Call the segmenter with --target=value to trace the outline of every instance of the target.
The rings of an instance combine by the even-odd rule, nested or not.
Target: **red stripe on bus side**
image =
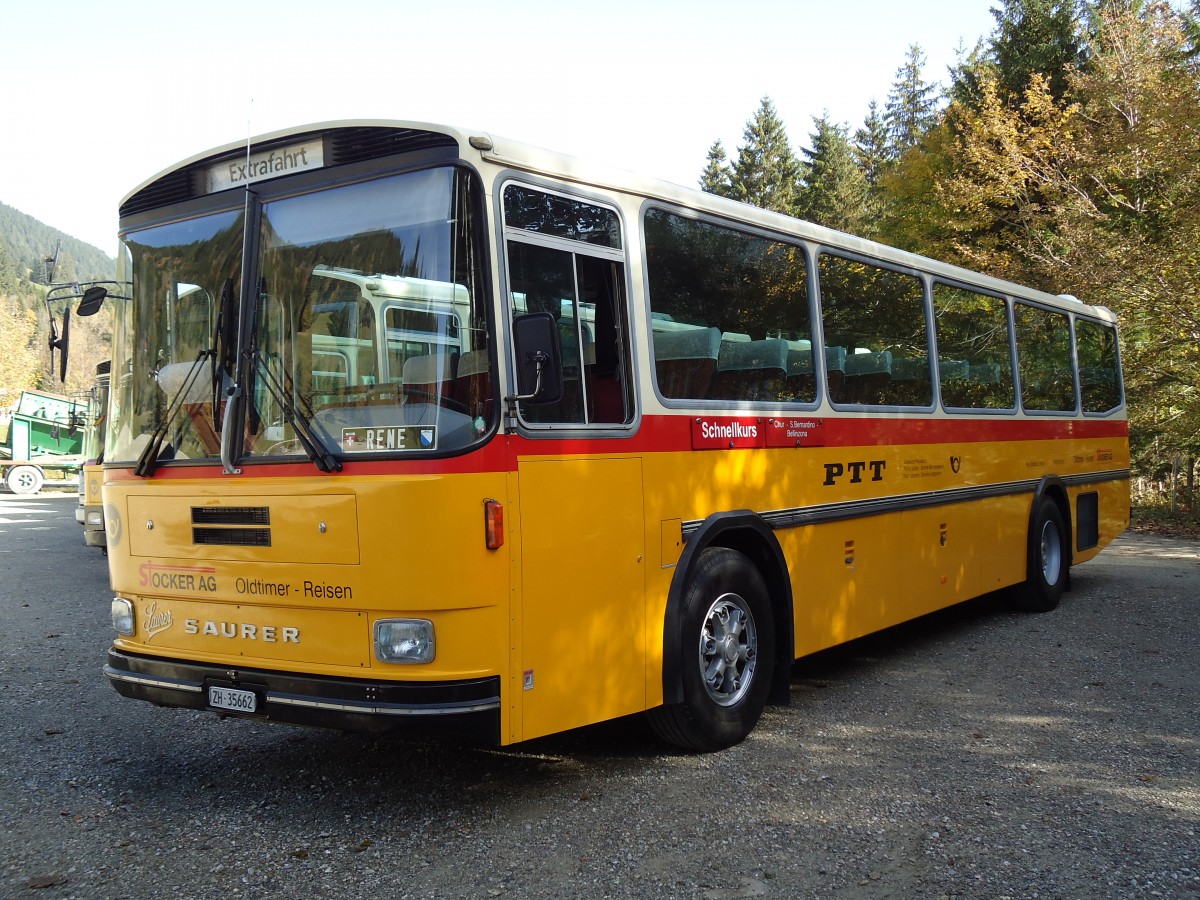
[[[997,419],[974,417],[969,419],[865,418],[824,417],[801,415],[795,417],[821,421],[821,442],[812,446],[841,447],[1061,440],[1100,439],[1126,440],[1128,436],[1128,423],[1124,420],[1094,419]],[[513,438],[517,456],[553,456],[628,453],[679,452],[692,450],[692,426],[694,420],[702,418],[717,422],[766,420],[767,416],[680,416],[646,416],[637,434],[627,439],[572,439],[556,440]]]
[[[962,418],[958,419],[859,417],[818,417],[805,414],[804,419],[822,419],[820,447],[843,447],[1063,440],[1127,440],[1128,421],[1109,419]],[[520,436],[496,437],[480,450],[454,457],[438,459],[343,460],[342,476],[373,476],[391,474],[458,474],[515,471],[518,457],[576,456],[681,452],[692,451],[692,425],[697,415],[662,415],[644,417],[637,432],[628,437],[533,439]],[[243,466],[241,478],[310,477],[321,475],[310,462]],[[163,481],[226,477],[219,466],[165,466],[158,467],[154,479]],[[131,468],[110,468],[105,475],[114,481],[138,481]],[[704,416],[713,421],[750,421],[767,416]]]

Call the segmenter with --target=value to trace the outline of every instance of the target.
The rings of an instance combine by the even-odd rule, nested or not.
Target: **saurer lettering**
[[[299,628],[287,626],[281,627],[245,623],[205,620],[191,618],[184,620],[184,632],[188,634],[257,641],[269,643],[300,643],[300,633]]]

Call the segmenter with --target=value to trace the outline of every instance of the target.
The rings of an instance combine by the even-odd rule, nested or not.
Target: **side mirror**
[[[563,376],[558,328],[554,317],[549,313],[541,312],[518,316],[513,321],[513,337],[517,360],[517,395],[507,399],[537,404],[549,404],[561,401],[563,386]]]
[[[59,371],[60,381],[65,382],[65,375],[67,368],[69,345],[70,307],[64,310],[62,323],[61,336],[55,325],[52,314],[50,318],[50,330],[49,346],[51,353],[51,365],[53,369],[54,353],[56,349],[60,351],[59,362]]]
[[[104,286],[95,285],[85,290],[77,309],[77,315],[87,317],[94,315],[99,311],[108,294],[107,290]]]

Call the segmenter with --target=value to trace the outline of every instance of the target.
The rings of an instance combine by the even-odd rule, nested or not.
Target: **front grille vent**
[[[167,175],[148,185],[127,200],[120,208],[120,215],[125,216],[184,201],[200,194],[194,187],[193,169],[182,169]]]
[[[270,507],[226,506],[192,507],[192,525],[270,525]]]
[[[269,528],[193,528],[193,543],[199,545],[237,546],[271,547],[271,533]]]
[[[452,149],[457,151],[457,142],[447,135],[410,129],[401,129],[382,127],[360,127],[335,130],[329,133],[327,145],[332,164],[340,165],[399,154],[435,149]]]
[[[271,527],[252,527],[250,526],[270,526],[270,507],[234,506],[203,506],[192,508],[193,542],[197,545],[271,547]]]

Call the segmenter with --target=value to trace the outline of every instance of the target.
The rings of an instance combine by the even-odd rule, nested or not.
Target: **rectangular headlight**
[[[134,634],[135,626],[135,618],[133,605],[131,601],[121,598],[113,598],[111,605],[112,626],[121,635],[130,636]]]
[[[435,643],[433,622],[423,619],[390,619],[377,621],[374,627],[374,645],[376,658],[382,662],[391,663],[416,664],[432,662],[435,655]]]
[[[86,524],[90,526],[103,526],[104,523],[102,510],[93,509],[86,512]]]

